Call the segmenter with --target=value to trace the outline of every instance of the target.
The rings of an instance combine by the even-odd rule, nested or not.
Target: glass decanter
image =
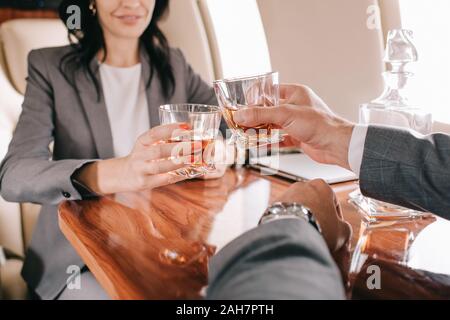
[[[383,125],[392,126],[411,129],[422,134],[429,134],[432,130],[432,114],[409,102],[408,95],[408,81],[415,75],[407,69],[407,65],[414,62],[418,61],[418,56],[417,51],[412,41],[412,31],[400,29],[395,29],[388,32],[387,42],[384,60],[390,67],[383,75],[385,83],[385,88],[381,96],[366,104],[361,105],[360,110],[360,124]],[[351,194],[351,201],[359,207],[368,220],[373,220],[407,218],[420,216],[424,213],[391,204],[364,197],[359,189]]]

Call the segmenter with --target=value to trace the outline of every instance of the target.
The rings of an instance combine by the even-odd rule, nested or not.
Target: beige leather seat
[[[41,47],[61,45],[68,43],[67,36],[64,26],[59,20],[15,20],[7,22],[0,26],[0,89],[2,96],[0,103],[0,158],[3,158],[6,153],[9,142],[21,111],[21,106],[26,85],[27,65],[27,56],[30,50]],[[38,216],[39,206],[28,204],[17,204],[7,203],[0,197],[0,245],[12,252],[9,256],[14,258],[6,259],[5,264],[0,268],[1,282],[0,290],[4,299],[22,299],[26,297],[26,286],[20,275],[24,254],[31,237],[34,226]]]

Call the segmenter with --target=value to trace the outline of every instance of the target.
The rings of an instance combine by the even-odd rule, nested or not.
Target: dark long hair
[[[92,0],[67,0],[62,2],[59,8],[59,14],[65,25],[71,14],[67,13],[67,8],[71,5],[75,5],[79,7],[81,11],[81,29],[72,31],[69,27],[69,37],[73,50],[67,54],[61,59],[59,67],[66,78],[73,86],[75,83],[75,72],[80,69],[86,72],[89,77],[93,82],[97,92],[98,100],[101,97],[99,84],[95,76],[96,70],[92,70],[90,65],[92,60],[101,49],[105,51],[104,60],[107,54],[103,32],[97,15],[93,14],[89,7]],[[150,76],[145,82],[148,89],[154,76],[155,72],[159,78],[164,97],[169,98],[173,95],[175,88],[175,80],[170,58],[170,50],[167,39],[158,26],[158,23],[167,11],[169,4],[169,0],[156,0],[155,6],[152,18],[150,23],[140,38],[140,43],[146,51],[150,59]]]

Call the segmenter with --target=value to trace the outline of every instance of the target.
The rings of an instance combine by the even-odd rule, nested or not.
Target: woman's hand
[[[171,143],[167,142],[173,138],[176,131],[186,132],[187,124],[172,124],[153,128],[139,137],[132,151],[127,157],[101,161],[89,164],[80,169],[75,175],[75,179],[96,193],[105,195],[123,192],[136,191],[154,188],[175,183],[186,179],[185,177],[174,174],[176,170],[189,167],[194,162],[197,157],[201,157],[202,153],[202,146],[201,142],[181,142]]]

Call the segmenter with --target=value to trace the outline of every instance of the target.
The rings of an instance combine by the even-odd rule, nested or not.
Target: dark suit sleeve
[[[344,299],[345,295],[340,273],[332,258],[322,237],[314,228],[305,221],[298,219],[290,219],[267,223],[245,234],[230,244],[215,256],[210,264],[209,283],[207,298],[228,300],[239,299],[249,300],[284,299]]]
[[[0,166],[0,192],[5,200],[13,202],[30,202],[42,204],[57,204],[63,200],[80,200],[82,197],[72,183],[71,177],[74,172],[85,164],[95,160],[69,160],[53,161],[49,145],[54,139],[54,117],[55,117],[52,86],[49,81],[46,62],[39,50],[30,52],[28,60],[28,70],[27,87],[22,111],[7,154]]]
[[[186,90],[188,94],[188,103],[194,103],[198,104],[213,105],[217,107],[218,103],[212,84],[207,83],[195,72],[191,66],[186,60],[182,51],[178,49],[177,52],[183,62],[185,71],[186,86]],[[226,131],[228,127],[223,119],[222,119],[220,127],[220,131],[222,132],[224,138],[226,138]]]
[[[368,130],[361,169],[360,184],[363,194],[372,198],[418,210],[427,211],[440,215],[445,218],[450,219],[450,136],[443,134],[433,134],[425,137],[408,131],[389,128],[371,126]]]

